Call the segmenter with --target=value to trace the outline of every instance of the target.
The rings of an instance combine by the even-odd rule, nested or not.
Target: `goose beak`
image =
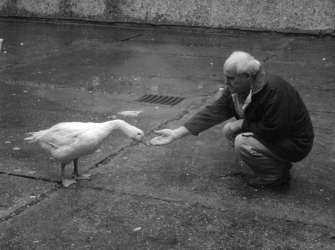
[[[139,141],[141,143],[145,145],[146,146],[148,146],[149,145],[147,141],[143,138],[143,139]]]

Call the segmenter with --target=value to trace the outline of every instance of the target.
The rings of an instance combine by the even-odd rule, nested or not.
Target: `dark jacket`
[[[313,128],[309,114],[304,103],[299,94],[294,87],[280,77],[268,74],[266,78],[266,84],[261,90],[252,96],[252,101],[246,109],[245,114],[244,121],[242,125],[242,132],[253,132],[256,138],[277,155],[282,158],[292,162],[296,162],[302,160],[310,151],[312,147],[314,138]],[[188,121],[183,125],[189,130],[191,134],[196,135],[205,130],[232,117],[239,118],[234,108],[234,104],[229,90],[227,87],[219,99],[196,114]]]

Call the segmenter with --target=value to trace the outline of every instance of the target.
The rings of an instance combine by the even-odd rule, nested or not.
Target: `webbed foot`
[[[76,183],[76,180],[74,179],[62,179],[62,186],[67,188],[68,187],[71,185]]]
[[[79,175],[74,177],[76,181],[77,180],[90,180],[91,179],[91,175],[89,174],[82,174],[84,175]]]

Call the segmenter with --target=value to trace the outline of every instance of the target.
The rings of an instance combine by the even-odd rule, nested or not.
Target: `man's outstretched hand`
[[[169,129],[162,129],[154,132],[159,135],[151,139],[150,142],[151,145],[163,145],[171,143],[175,138],[175,135],[173,130]]]
[[[159,135],[151,139],[150,144],[153,145],[163,145],[168,144],[174,141],[175,140],[190,134],[190,133],[186,127],[182,126],[181,127],[174,129],[164,129],[156,131],[154,132]]]

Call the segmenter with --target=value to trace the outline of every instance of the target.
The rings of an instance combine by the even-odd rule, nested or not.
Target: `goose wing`
[[[69,161],[75,158],[88,154],[93,153],[103,140],[102,132],[103,132],[99,124],[93,123],[87,123],[83,124],[79,123],[77,124],[71,124],[75,126],[70,128],[67,126],[63,127],[57,127],[51,135],[49,135],[48,143],[55,145],[51,153],[57,159],[64,161]]]
[[[75,140],[75,139],[88,130],[92,125],[87,123],[87,124],[83,123],[73,122],[69,122],[65,123],[60,123],[53,126],[51,128],[35,132],[31,132],[29,137],[26,137],[25,140],[32,142],[38,142],[43,148],[43,145],[48,145],[51,147],[58,148],[63,146],[72,144]]]
[[[76,158],[81,156],[87,154],[94,152],[101,142],[103,138],[105,133],[103,128],[97,123],[66,122],[67,123],[59,123],[48,129],[35,132],[32,132],[30,137],[24,138],[31,142],[38,142],[42,148],[49,152],[53,157],[61,161],[69,161]]]

